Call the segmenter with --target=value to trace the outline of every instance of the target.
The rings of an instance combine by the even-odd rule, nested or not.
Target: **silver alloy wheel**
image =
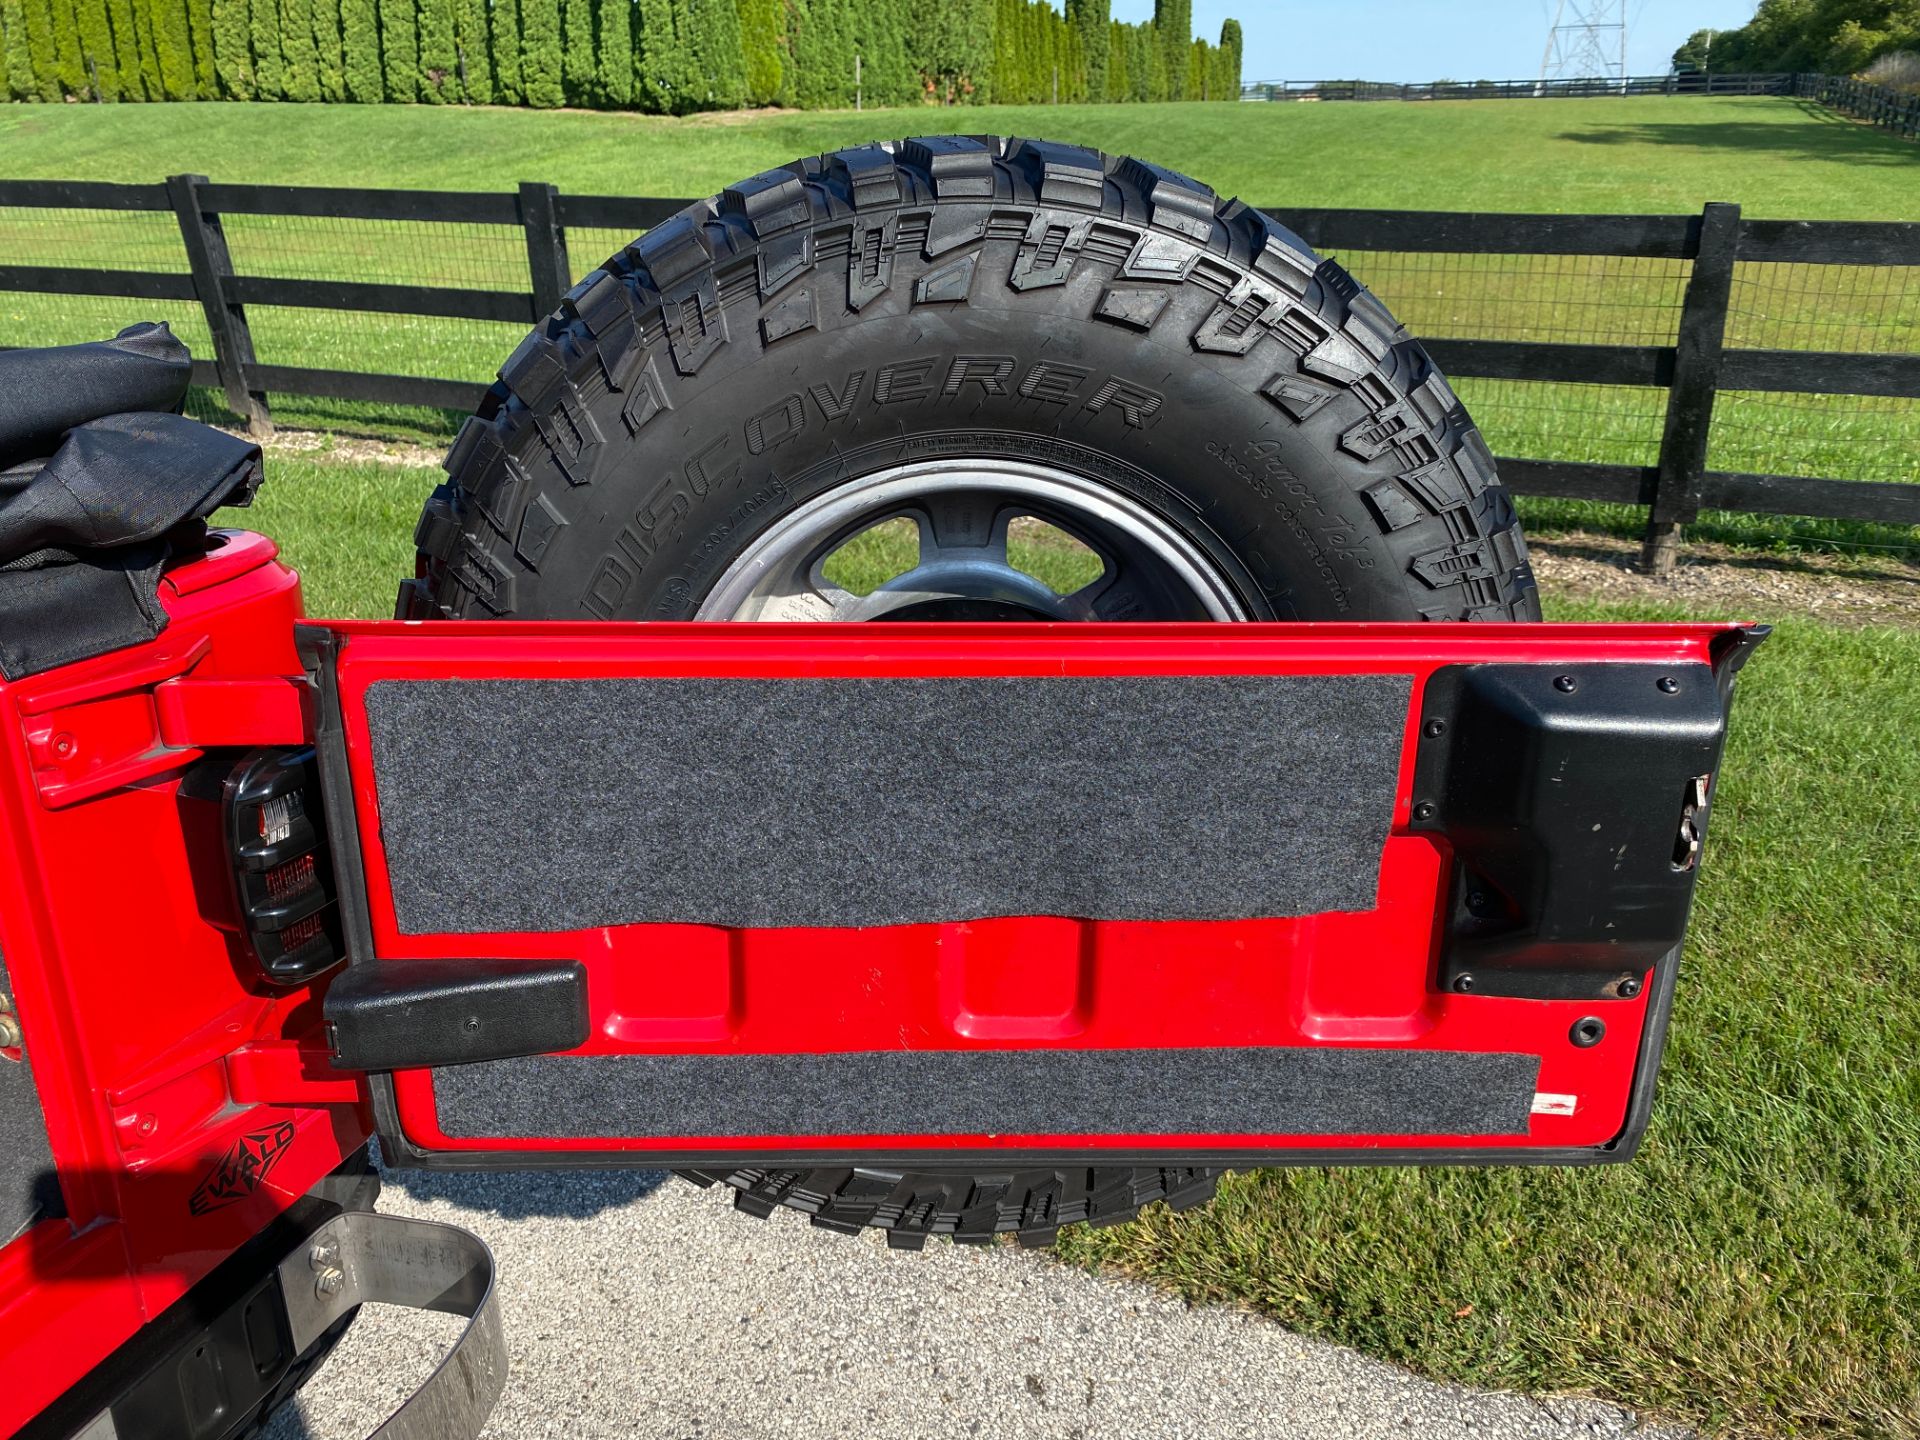
[[[1237,620],[1249,618],[1244,604],[1219,570],[1190,540],[1135,500],[1070,472],[1004,459],[947,459],[894,466],[835,487],[781,518],[733,562],[698,609],[699,620],[824,621],[913,620]],[[826,578],[827,557],[864,530],[896,517],[912,520],[919,531],[919,562],[865,596],[855,595]],[[1099,578],[1064,596],[1008,561],[1008,526],[1025,515],[1055,526],[1095,551],[1103,565]]]

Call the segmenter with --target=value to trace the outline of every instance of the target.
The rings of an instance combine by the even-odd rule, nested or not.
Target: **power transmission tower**
[[[1627,73],[1627,37],[1626,0],[1558,0],[1544,51],[1540,80],[1596,79],[1610,82],[1624,90]]]

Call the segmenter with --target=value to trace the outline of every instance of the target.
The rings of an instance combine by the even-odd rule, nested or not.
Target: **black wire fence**
[[[1352,80],[1289,80],[1242,82],[1240,99],[1255,101],[1393,101],[1564,98],[1671,95],[1770,96],[1799,94],[1798,82],[1831,78],[1790,73],[1716,74],[1701,72],[1677,72],[1654,76],[1591,76],[1557,79],[1515,80],[1445,80],[1405,83]]]
[[[1695,216],[1567,216],[1320,210],[1268,212],[1353,271],[1420,337],[1463,395],[1517,493],[1645,506],[1649,561],[1671,565],[1681,528],[1707,509],[1920,526],[1920,224],[1746,220],[1735,205],[1711,205]],[[136,319],[167,320],[195,352],[199,403],[259,428],[318,397],[378,431],[400,406],[466,412],[530,326],[601,260],[689,202],[677,199],[569,195],[532,182],[510,192],[411,192],[216,184],[192,175],[149,185],[0,180],[0,347],[95,340]]]

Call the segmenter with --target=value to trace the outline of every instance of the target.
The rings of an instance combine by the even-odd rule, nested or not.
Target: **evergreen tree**
[[[601,104],[614,109],[630,109],[633,103],[634,70],[633,57],[633,0],[600,0],[596,22],[598,67],[596,81]]]
[[[419,58],[418,92],[422,100],[432,103],[460,100],[454,33],[454,0],[418,0],[416,17]]]
[[[1153,27],[1160,44],[1162,69],[1166,79],[1165,99],[1180,100],[1187,98],[1186,81],[1192,30],[1192,0],[1155,0]]]
[[[1029,81],[1025,68],[1023,24],[1024,20],[1024,0],[1000,0],[995,32],[996,55],[995,78],[995,100],[1001,103],[1023,103],[1027,100]]]
[[[327,103],[338,103],[347,99],[340,0],[310,0],[312,15],[312,30],[320,98]]]
[[[118,89],[124,99],[140,100],[148,98],[141,73],[140,54],[136,22],[132,0],[108,0],[108,11],[111,28]]]
[[[117,68],[114,57],[110,24],[104,0],[76,0],[76,20],[83,75],[86,79],[87,93],[96,93],[103,102],[120,99]]]
[[[688,113],[697,109],[736,107],[744,101],[746,82],[738,11],[735,0],[638,0],[637,81],[636,92],[641,108],[666,113]],[[838,9],[845,0],[817,0],[809,5],[796,4],[796,24],[831,2]],[[851,92],[851,54],[848,50],[849,96]]]
[[[995,27],[998,11],[994,0],[950,0],[914,11],[908,37],[909,53],[924,81],[924,90],[944,104],[969,102],[980,103],[987,99],[992,86],[995,56]]]
[[[74,0],[51,0],[54,31],[56,74],[62,93],[73,96],[90,96],[91,91],[82,53]]]
[[[195,98],[196,84],[190,25],[185,0],[153,0],[151,9],[161,79],[167,99],[188,100]]]
[[[908,33],[910,22],[906,7],[910,0],[862,0],[853,11],[853,43],[861,59],[861,100],[866,107],[889,107],[911,104],[922,95],[918,69],[909,50]]]
[[[1214,53],[1215,79],[1213,89],[1216,98],[1224,100],[1238,100],[1241,86],[1241,58],[1243,46],[1241,26],[1237,20],[1229,18],[1223,22],[1219,42]]]
[[[1111,31],[1111,0],[1067,0],[1067,18],[1080,42],[1088,96],[1102,101],[1107,96],[1107,73]]]
[[[565,99],[561,50],[561,25],[557,0],[521,0],[519,11],[521,75],[525,103],[536,108],[555,108],[563,105]]]
[[[595,0],[560,0],[562,37],[563,86],[567,104],[578,107],[592,107],[598,104],[599,84],[595,52]]]
[[[54,34],[53,8],[50,0],[24,0],[24,26],[26,33],[33,92],[41,101],[57,101],[62,98]]]
[[[783,81],[785,7],[782,0],[738,0],[739,23],[741,27],[747,104],[759,106],[772,104],[779,98]]]
[[[0,0],[0,87],[11,99],[24,101],[38,98],[29,43],[25,7],[21,0]]]
[[[132,0],[133,24],[132,30],[137,56],[142,91],[149,100],[159,101],[166,98],[161,81],[157,53],[155,46],[153,21],[149,0]]]
[[[254,84],[256,97],[264,100],[280,100],[285,97],[284,64],[279,34],[279,13],[277,0],[249,0],[249,34],[254,65]],[[147,5],[151,0],[133,0],[137,8]]]
[[[525,99],[520,52],[519,0],[493,0],[490,15],[491,50],[493,61],[496,97],[502,104],[519,106]]]
[[[460,81],[462,97],[467,103],[492,104],[494,96],[487,0],[457,0],[454,14],[455,28],[456,66]]]
[[[417,99],[418,77],[418,48],[415,0],[377,0],[384,95],[389,103],[411,103]]]
[[[278,0],[280,37],[283,62],[282,92],[285,100],[311,104],[319,98],[318,67],[313,35],[312,0]]]
[[[737,0],[677,0],[676,8],[685,3],[685,32],[696,69],[705,82],[705,91],[698,108],[735,109],[744,104],[746,92],[745,63]],[[866,0],[877,9],[888,0]]]
[[[339,0],[345,92],[348,99],[357,103],[378,103],[384,99],[384,86],[375,0]]]
[[[209,100],[219,99],[212,28],[211,0],[185,0],[193,69],[194,98]]]
[[[156,20],[153,12],[154,0],[132,0],[134,27],[143,90],[149,100],[160,101],[167,99],[160,68]]]

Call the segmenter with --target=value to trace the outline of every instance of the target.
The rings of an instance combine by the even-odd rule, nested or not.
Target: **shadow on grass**
[[[1851,163],[1920,165],[1920,145],[1808,102],[1796,102],[1795,108],[1814,125],[1799,125],[1737,120],[1696,119],[1593,126],[1560,132],[1555,139],[1594,145],[1651,145],[1746,151],[1757,155],[1771,153],[1803,159]]]

